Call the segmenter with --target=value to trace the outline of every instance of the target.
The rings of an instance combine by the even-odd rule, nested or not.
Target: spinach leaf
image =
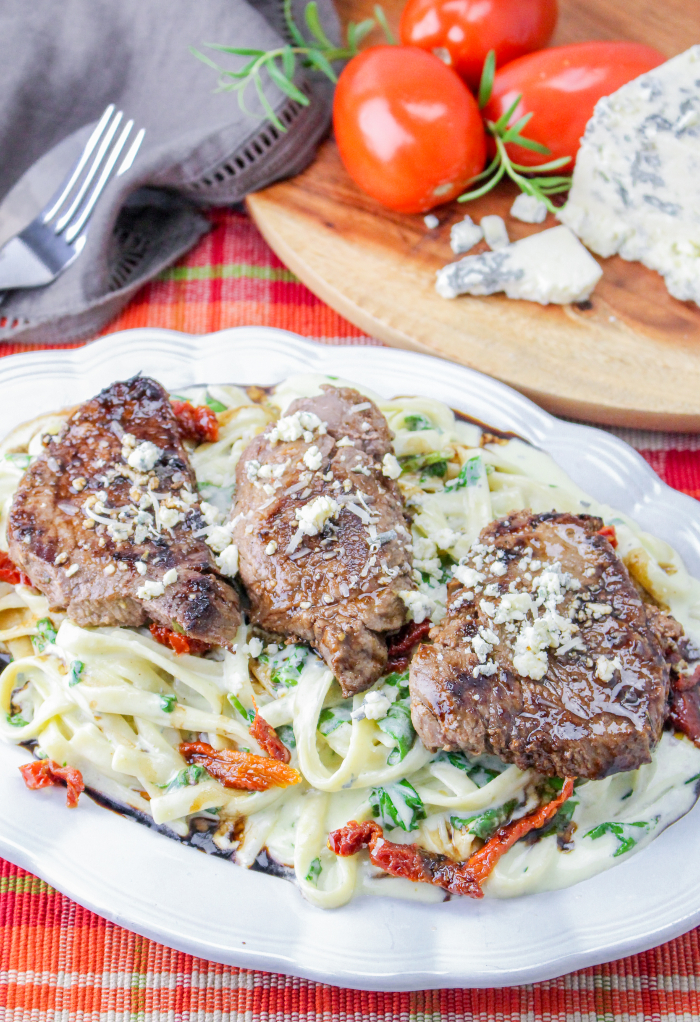
[[[5,459],[9,461],[17,468],[24,471],[28,468],[34,458],[27,453],[13,452],[5,454]]]
[[[351,712],[349,707],[342,704],[334,707],[323,709],[319,717],[318,727],[318,731],[325,736],[329,735],[343,724],[351,722]]]
[[[78,660],[74,660],[71,664],[68,685],[71,687],[79,683],[82,679],[82,675],[84,668],[84,663]]]
[[[419,413],[415,413],[404,416],[404,427],[410,431],[422,431],[434,429],[435,427],[431,421],[424,415]]]
[[[277,735],[284,745],[291,749],[296,748],[296,741],[293,726],[291,725],[282,725],[275,729]]]
[[[638,842],[643,835],[639,830],[649,831],[655,821],[650,822],[641,821],[629,823],[609,822],[603,823],[589,831],[585,836],[595,840],[608,833],[613,834],[618,842],[618,847],[613,853],[613,857],[619,857],[632,849]],[[636,832],[629,828],[637,828]]]
[[[421,476],[421,481],[425,481],[428,477],[444,477],[447,472],[447,460],[440,460],[426,466]]]
[[[480,788],[483,787],[499,776],[498,772],[487,768],[478,764],[469,769],[467,772],[468,777]]]
[[[453,828],[466,830],[482,840],[487,841],[495,834],[498,829],[508,821],[518,804],[517,800],[511,800],[501,806],[491,809],[477,815],[465,818],[451,817],[450,821]]]
[[[417,829],[420,821],[426,818],[426,813],[424,805],[419,795],[407,779],[403,778],[399,781],[385,786],[372,789],[369,798],[370,805],[374,816],[380,819],[382,826],[389,828],[399,827],[406,832]]]
[[[287,646],[273,654],[263,654],[258,658],[259,662],[266,663],[270,666],[271,683],[288,688],[296,686],[310,652],[308,647],[300,645]]]
[[[48,645],[54,644],[57,634],[56,628],[50,618],[46,617],[39,620],[36,625],[37,631],[37,635],[33,636],[31,640],[35,652],[38,654],[42,653]]]
[[[308,873],[305,878],[307,882],[317,886],[319,876],[322,870],[322,866],[319,858],[317,857],[311,862]]]
[[[248,724],[251,724],[255,718],[255,712],[251,709],[246,709],[238,698],[232,693],[227,693],[227,699],[233,707]]]
[[[210,775],[205,768],[199,765],[194,764],[188,766],[179,772],[165,787],[166,792],[183,787],[195,785],[203,781],[210,779]]]
[[[497,777],[502,770],[494,769],[486,766],[478,762],[474,763],[467,758],[463,753],[457,752],[443,752],[437,758],[448,762],[453,766],[461,770],[480,788],[484,786]],[[505,763],[502,769],[506,769]]]
[[[427,471],[433,466],[445,464],[445,472],[437,471],[431,474],[444,475],[447,469],[447,462],[452,455],[452,451],[439,451],[424,455],[413,455],[405,456],[399,459],[402,468],[402,472],[417,472],[423,469]]]
[[[391,750],[387,761],[390,766],[402,761],[411,749],[415,739],[416,733],[411,720],[410,707],[407,700],[401,700],[394,703],[389,709],[385,717],[376,721],[379,728],[398,742],[397,747]]]
[[[206,401],[206,405],[213,411],[216,413],[221,413],[227,410],[225,405],[221,402],[209,396]]]
[[[406,671],[400,673],[394,672],[385,676],[383,680],[383,684],[389,686],[396,687],[398,692],[398,698],[407,698],[409,695],[409,673],[407,669]]]
[[[563,833],[570,825],[574,812],[579,803],[569,798],[559,809],[552,819],[540,830],[541,837],[546,837],[555,834]]]
[[[458,476],[445,485],[445,489],[450,491],[472,486],[478,485],[481,481],[483,469],[483,463],[480,455],[476,455],[466,461],[462,467]]]

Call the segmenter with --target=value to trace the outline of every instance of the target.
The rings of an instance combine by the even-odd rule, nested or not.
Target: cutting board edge
[[[265,199],[261,197],[259,209],[256,194],[247,196],[246,206],[263,237],[277,255],[312,292],[365,333],[391,346],[414,351],[478,369],[466,362],[448,359],[442,354],[388,324],[376,319],[318,274],[300,258],[285,237],[277,233],[264,213]],[[602,425],[662,431],[700,433],[700,401],[697,413],[678,413],[630,407],[613,406],[556,394],[515,384],[510,378],[501,381],[522,393],[544,409],[556,415]]]

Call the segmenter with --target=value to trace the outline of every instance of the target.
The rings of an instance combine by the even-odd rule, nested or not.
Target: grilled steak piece
[[[236,591],[219,577],[210,549],[194,534],[203,526],[195,479],[167,393],[152,379],[138,377],[110,386],[71,415],[57,436],[44,436],[44,451],[29,467],[18,487],[11,509],[8,528],[10,556],[46,596],[52,609],[65,609],[72,620],[81,625],[142,625],[149,619],[206,642],[229,646],[241,621]]]
[[[466,564],[455,569],[455,580],[450,583],[448,614],[431,633],[434,644],[420,646],[409,668],[413,722],[424,743],[431,749],[462,750],[471,755],[493,753],[510,763],[548,775],[600,778],[646,764],[661,734],[669,685],[669,666],[664,656],[663,623],[643,602],[625,568],[606,538],[598,534],[601,519],[552,512],[535,516],[524,510],[485,527]]]
[[[670,687],[667,711],[666,726],[682,732],[700,748],[700,650],[690,637],[686,636],[679,622],[654,607],[647,607],[647,612],[670,667]]]
[[[398,476],[398,466],[391,452],[389,428],[378,408],[355,390],[325,386],[323,396],[295,401],[276,425],[252,440],[242,455],[237,470],[237,497],[232,513],[233,537],[239,548],[240,574],[250,598],[252,620],[273,633],[297,638],[315,647],[338,679],[345,695],[364,690],[382,674],[387,661],[386,634],[403,626],[407,610],[398,592],[415,589],[411,571],[410,538],[397,485],[385,472]]]

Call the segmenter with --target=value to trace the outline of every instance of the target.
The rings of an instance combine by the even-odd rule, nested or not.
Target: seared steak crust
[[[386,634],[402,627],[407,612],[398,592],[415,588],[411,573],[410,540],[398,487],[385,473],[384,457],[391,454],[390,431],[378,408],[353,389],[325,386],[323,396],[295,401],[278,425],[252,440],[242,455],[237,470],[236,502],[232,513],[233,537],[239,549],[239,571],[250,598],[252,620],[273,633],[300,639],[315,647],[334,673],[346,695],[366,689],[380,676],[387,662]]]
[[[450,582],[448,614],[431,633],[434,645],[421,645],[410,667],[413,723],[427,747],[461,750],[473,755],[493,752],[505,761],[549,775],[600,778],[648,763],[663,726],[670,677],[661,635],[664,623],[643,603],[625,567],[606,538],[598,534],[601,519],[552,512],[535,516],[524,510],[486,527],[466,566],[455,570],[462,580]]]
[[[236,590],[220,578],[208,546],[194,534],[203,526],[193,473],[167,393],[152,379],[138,377],[110,386],[71,415],[57,436],[44,436],[44,451],[28,468],[15,494],[8,526],[10,556],[46,596],[52,609],[65,609],[72,620],[81,625],[142,625],[149,619],[208,642],[230,646],[240,619]]]

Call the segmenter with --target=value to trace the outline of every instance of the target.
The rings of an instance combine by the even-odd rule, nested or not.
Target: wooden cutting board
[[[516,192],[509,182],[476,202],[437,208],[440,226],[428,231],[422,217],[392,213],[361,192],[344,171],[332,138],[323,143],[315,161],[303,174],[248,197],[248,208],[271,247],[311,290],[364,331],[389,344],[451,359],[505,381],[553,412],[601,423],[700,432],[700,307],[670,298],[662,278],[638,263],[628,263],[617,257],[601,261],[605,273],[588,304],[545,307],[500,296],[442,299],[434,292],[434,271],[456,258],[449,247],[450,225],[468,213],[476,220],[490,212],[504,216],[512,241],[542,228],[519,223],[507,215]],[[700,39],[700,4],[693,0],[561,0],[555,45],[595,38],[622,38],[649,43],[671,57]],[[373,0],[339,0],[343,21],[370,16]],[[395,26],[404,0],[385,0],[384,9]],[[555,226],[553,216],[543,226]]]

